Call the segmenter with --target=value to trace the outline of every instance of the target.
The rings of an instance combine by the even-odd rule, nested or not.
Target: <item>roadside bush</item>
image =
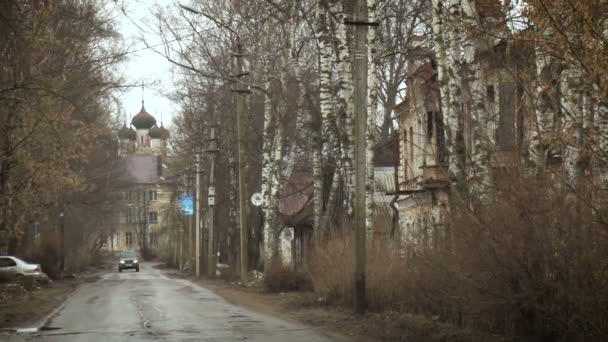
[[[312,290],[311,281],[307,274],[303,272],[295,271],[288,267],[281,265],[273,265],[270,270],[265,273],[263,279],[264,285],[269,291],[274,292],[301,291],[308,291]]]
[[[321,243],[315,247],[306,262],[306,267],[314,289],[320,299],[325,302],[346,305],[353,305],[354,283],[354,249],[352,236],[346,235],[344,236],[335,236],[327,241]],[[367,301],[368,307],[373,310],[385,310],[398,308],[402,298],[403,284],[406,274],[403,262],[398,255],[398,248],[389,242],[368,243],[366,257],[366,279]]]
[[[44,273],[48,275],[52,279],[57,279],[60,277],[59,260],[59,246],[58,242],[53,239],[43,240],[43,241],[38,247],[32,250],[32,254],[27,257],[28,261],[35,263],[40,264]]]
[[[593,193],[574,193],[566,188],[531,179],[513,179],[485,205],[451,205],[450,224],[443,227],[441,233],[427,239],[401,239],[398,248],[397,240],[367,245],[366,283],[368,308],[375,311],[395,310],[420,314],[462,327],[469,327],[509,337],[519,341],[599,341],[608,336],[608,223],[608,198],[594,187]],[[330,303],[352,306],[353,302],[354,258],[352,235],[334,237],[318,244],[310,253],[306,264],[316,295]],[[424,233],[416,229],[427,230],[430,226],[406,231],[409,237]]]

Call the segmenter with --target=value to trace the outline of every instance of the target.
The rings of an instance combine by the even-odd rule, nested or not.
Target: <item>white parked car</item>
[[[31,276],[38,277],[43,276],[40,264],[32,264],[13,256],[0,256],[0,272],[5,272],[14,274],[20,276]]]

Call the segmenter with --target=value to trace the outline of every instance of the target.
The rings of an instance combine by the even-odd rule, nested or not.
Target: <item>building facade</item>
[[[153,251],[158,249],[169,240],[170,233],[167,218],[176,205],[176,182],[167,165],[167,141],[169,137],[169,132],[162,124],[158,125],[155,118],[147,112],[142,101],[142,106],[138,114],[133,117],[129,128],[125,122],[118,133],[119,145],[118,153],[122,162],[122,175],[119,180],[122,189],[120,198],[118,227],[113,235],[110,247],[115,250],[122,250]]]

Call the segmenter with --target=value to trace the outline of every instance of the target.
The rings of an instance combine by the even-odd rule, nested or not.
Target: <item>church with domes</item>
[[[143,100],[142,106],[139,112],[132,118],[130,128],[125,122],[123,126],[118,132],[118,137],[120,141],[119,155],[138,154],[148,154],[166,157],[167,151],[167,141],[170,135],[168,130],[164,127],[162,121],[159,127],[155,118],[146,111]]]
[[[170,134],[161,121],[160,126],[155,117],[146,111],[143,99],[140,111],[132,119],[129,126],[124,122],[123,127],[118,130],[118,151],[123,167],[122,175],[117,180],[120,184],[122,189],[118,226],[113,235],[109,248],[113,250],[139,250],[141,254],[158,250],[168,243],[171,230],[167,219],[176,204],[176,181],[167,164],[167,145]]]

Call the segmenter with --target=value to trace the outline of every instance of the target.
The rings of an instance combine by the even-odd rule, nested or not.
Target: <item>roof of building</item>
[[[170,133],[163,125],[161,121],[160,132],[161,130],[161,139],[168,139],[170,137]]]
[[[118,131],[118,135],[119,139],[123,139],[136,140],[136,132],[131,128],[126,126],[126,122],[125,120],[123,127]]]
[[[165,140],[169,138],[170,134],[168,130],[164,127],[162,123],[161,122],[161,126],[156,125],[150,129],[149,133],[148,133],[151,138],[154,139],[161,139]]]
[[[160,139],[162,135],[162,132],[159,126],[155,125],[150,129],[148,133],[151,139]]]
[[[139,113],[133,117],[132,121],[132,125],[136,127],[134,128],[141,129],[149,129],[153,127],[156,123],[156,119],[150,114],[146,111],[144,105],[143,100],[142,102],[142,106]]]

